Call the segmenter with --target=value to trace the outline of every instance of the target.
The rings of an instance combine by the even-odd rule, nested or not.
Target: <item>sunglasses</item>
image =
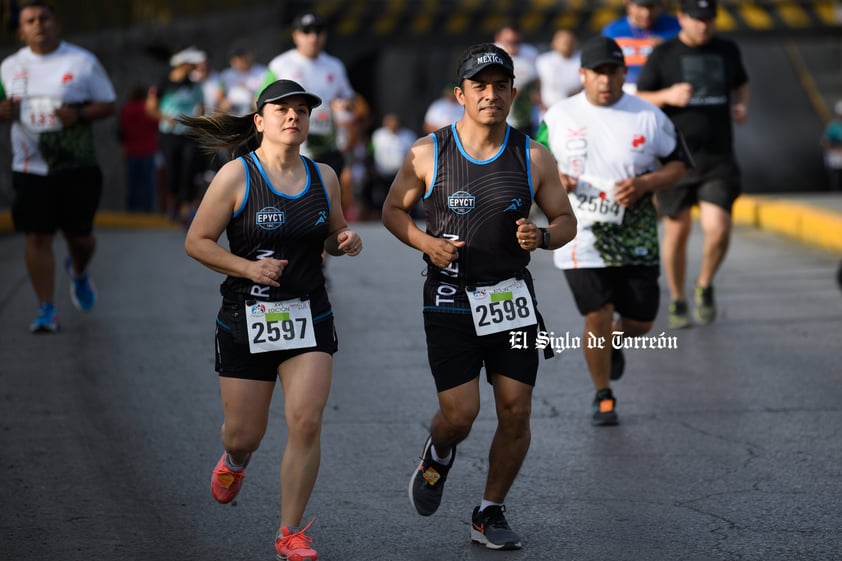
[[[305,26],[300,28],[299,31],[305,34],[309,34],[314,33],[319,34],[325,31],[324,27],[318,26],[314,26]]]

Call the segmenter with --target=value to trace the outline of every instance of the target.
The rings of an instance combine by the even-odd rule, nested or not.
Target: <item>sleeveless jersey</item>
[[[331,309],[324,286],[325,281],[322,269],[322,250],[329,231],[328,218],[330,211],[330,201],[315,162],[301,156],[307,170],[307,180],[302,192],[292,196],[281,193],[273,187],[260,161],[254,151],[238,159],[246,168],[246,190],[244,200],[227,227],[226,232],[231,253],[250,260],[258,260],[264,258],[287,259],[288,263],[279,279],[280,287],[254,283],[250,279],[228,276],[220,288],[224,299],[239,302],[248,300],[275,301],[310,296],[314,319]]]
[[[424,198],[424,206],[427,222],[427,233],[433,236],[465,241],[466,245],[458,250],[458,258],[445,270],[431,264],[427,255],[428,268],[424,291],[424,310],[432,311],[471,313],[464,287],[491,284],[519,275],[529,276],[526,268],[531,256],[517,245],[517,219],[528,217],[533,197],[528,151],[529,137],[509,126],[501,148],[491,159],[480,161],[468,155],[461,144],[454,124],[432,133],[436,154],[432,184]]]

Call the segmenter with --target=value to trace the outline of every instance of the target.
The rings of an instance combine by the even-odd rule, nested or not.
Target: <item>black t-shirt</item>
[[[708,161],[734,157],[732,120],[730,106],[732,92],[748,81],[739,48],[733,41],[715,36],[705,45],[690,48],[677,38],[664,42],[652,51],[637,81],[637,91],[658,91],[678,83],[686,82],[691,83],[693,94],[687,107],[664,106],[663,109],[683,135],[696,163],[704,165]]]

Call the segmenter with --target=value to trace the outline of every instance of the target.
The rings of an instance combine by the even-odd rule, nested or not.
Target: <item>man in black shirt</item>
[[[655,47],[644,67],[637,82],[637,95],[663,109],[683,135],[695,162],[695,169],[673,188],[657,194],[657,202],[664,219],[663,261],[671,297],[670,326],[676,329],[690,325],[685,294],[686,250],[691,228],[691,207],[697,203],[700,208],[700,221],[704,236],[702,261],[696,281],[694,319],[701,324],[711,323],[716,317],[712,280],[727,254],[732,225],[731,209],[741,191],[740,172],[734,152],[732,120],[739,124],[746,120],[750,95],[748,79],[738,46],[733,41],[715,36],[716,0],[683,0],[678,17],[682,29],[678,37]]]

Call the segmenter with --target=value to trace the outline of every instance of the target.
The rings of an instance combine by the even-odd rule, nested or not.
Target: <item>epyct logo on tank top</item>
[[[469,213],[475,209],[476,201],[475,197],[465,191],[457,191],[448,197],[448,208],[457,215],[464,215]]]
[[[282,226],[285,222],[285,213],[274,207],[265,207],[255,213],[255,224],[262,229],[267,230],[274,230]]]

